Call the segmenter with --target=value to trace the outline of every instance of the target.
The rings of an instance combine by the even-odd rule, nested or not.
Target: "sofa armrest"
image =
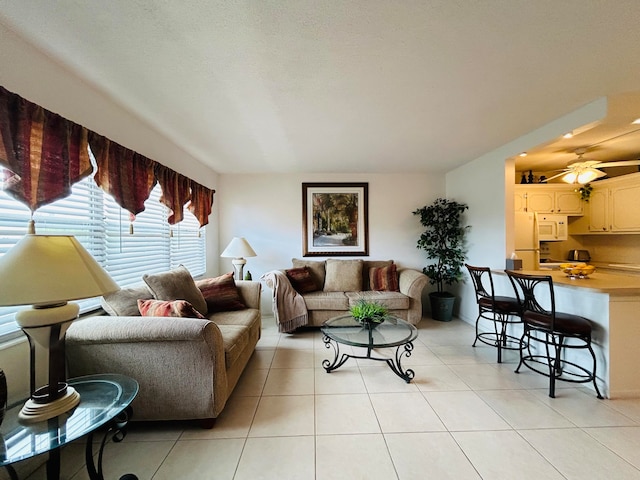
[[[428,281],[428,277],[423,273],[413,269],[403,269],[399,271],[399,286],[400,292],[406,295],[410,298],[410,307],[407,316],[407,320],[411,323],[415,325],[422,319],[422,293]]]
[[[120,373],[136,379],[141,387],[133,405],[136,420],[215,418],[224,407],[228,396],[224,349],[222,335],[217,325],[209,320],[187,318],[95,316],[74,322],[69,329],[66,336],[67,365],[71,377],[103,373]]]
[[[238,289],[241,298],[244,304],[249,308],[260,309],[261,293],[261,283],[253,281],[236,281],[236,286]]]

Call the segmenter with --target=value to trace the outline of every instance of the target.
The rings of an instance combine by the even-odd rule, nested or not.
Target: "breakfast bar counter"
[[[570,278],[566,274],[559,270],[532,270],[528,271],[517,271],[521,273],[535,275],[551,275],[553,279],[554,285],[578,289],[585,289],[602,293],[607,293],[613,296],[627,296],[629,295],[640,296],[640,276],[612,273],[607,273],[597,270],[592,274],[585,278]]]
[[[593,325],[593,344],[598,364],[598,385],[602,387],[605,396],[612,398],[632,397],[640,399],[640,376],[637,372],[637,367],[640,363],[640,276],[605,272],[597,270],[587,278],[570,278],[560,270],[519,271],[519,273],[535,275],[551,275],[553,279],[556,305],[557,311],[580,315],[590,320]],[[513,290],[504,271],[495,269],[494,273],[504,292]],[[574,360],[589,362],[588,358],[577,355]]]

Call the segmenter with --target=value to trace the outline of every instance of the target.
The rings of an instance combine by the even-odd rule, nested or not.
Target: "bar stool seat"
[[[476,334],[473,346],[479,341],[487,345],[497,347],[497,362],[502,363],[502,350],[518,350],[522,348],[521,339],[508,333],[509,326],[515,324],[521,324],[519,305],[517,299],[513,297],[495,295],[492,275],[489,267],[478,267],[465,264],[473,282],[479,311],[475,326]],[[480,324],[482,320],[492,322],[492,331],[480,331]]]
[[[515,371],[517,374],[523,365],[536,372],[549,378],[549,397],[555,398],[555,380],[576,383],[592,383],[598,398],[603,399],[596,382],[597,374],[597,362],[592,346],[592,323],[587,319],[579,315],[557,312],[555,308],[555,297],[552,277],[547,275],[529,275],[507,270],[506,272],[515,291],[524,325],[522,340],[528,346],[521,351],[520,361]],[[568,350],[588,350],[592,360],[592,369],[567,358]],[[545,296],[550,307],[544,308],[538,301],[536,294]],[[535,345],[535,350],[531,347]]]

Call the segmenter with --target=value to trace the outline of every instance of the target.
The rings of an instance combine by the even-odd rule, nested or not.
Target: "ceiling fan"
[[[582,158],[586,150],[582,148],[574,150],[578,157],[577,161],[570,164],[561,172],[547,179],[547,181],[555,178],[562,177],[563,182],[570,183],[585,184],[602,177],[607,174],[599,169],[614,167],[640,165],[640,159],[633,160],[606,162],[593,160],[586,160]]]

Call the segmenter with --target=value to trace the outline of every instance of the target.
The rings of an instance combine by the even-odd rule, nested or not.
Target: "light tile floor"
[[[107,445],[105,452],[105,478],[114,479],[129,471],[144,479],[217,479],[447,479],[640,479],[640,400],[598,400],[591,390],[560,383],[555,400],[547,397],[547,379],[531,372],[513,373],[517,355],[509,351],[503,365],[495,364],[495,349],[485,346],[472,347],[474,328],[460,320],[444,323],[423,319],[412,356],[403,362],[417,373],[413,382],[407,385],[382,363],[353,359],[329,375],[321,367],[321,361],[330,356],[317,329],[289,335],[278,333],[272,318],[264,318],[263,337],[247,369],[214,428],[208,431],[191,422],[133,423],[123,443]],[[83,480],[88,478],[84,469],[83,444],[74,444],[63,451],[63,479]],[[40,468],[29,480],[45,479],[44,468]]]

